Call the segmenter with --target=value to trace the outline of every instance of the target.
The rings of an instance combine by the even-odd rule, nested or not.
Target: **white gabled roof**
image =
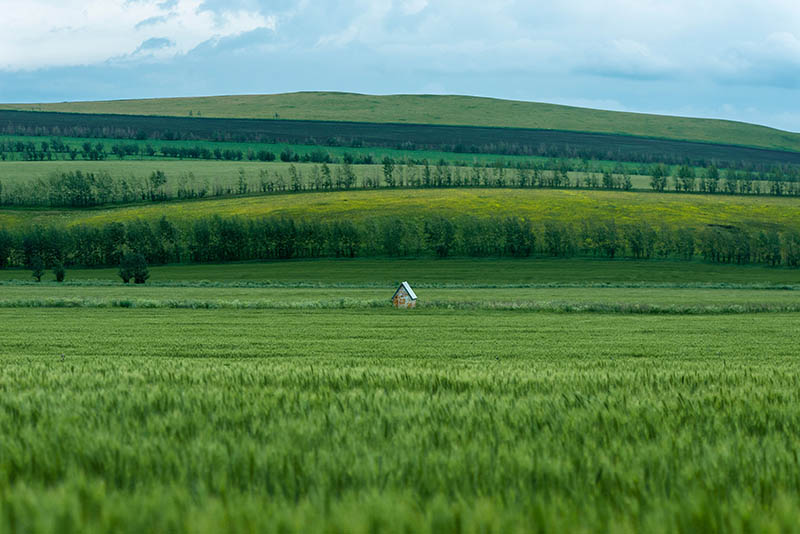
[[[393,299],[401,289],[405,289],[405,290],[411,298],[413,300],[417,300],[417,296],[416,295],[410,286],[407,281],[403,281],[396,291],[392,298]]]

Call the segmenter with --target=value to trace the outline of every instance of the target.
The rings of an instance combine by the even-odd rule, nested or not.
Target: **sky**
[[[531,0],[317,0],[0,0],[0,102],[51,102],[79,100],[270,93],[319,90],[383,94],[465,94],[618,110],[743,120],[800,133],[800,2],[796,0]]]

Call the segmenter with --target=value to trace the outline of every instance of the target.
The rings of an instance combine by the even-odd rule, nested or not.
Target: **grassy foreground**
[[[139,204],[119,207],[80,210],[0,209],[0,226],[10,227],[31,223],[59,223],[96,225],[139,218],[154,219],[166,215],[173,221],[187,220],[208,215],[255,217],[264,216],[285,216],[297,219],[364,219],[375,215],[409,217],[437,214],[453,217],[464,215],[491,217],[519,216],[529,218],[535,221],[552,220],[571,222],[615,220],[618,225],[646,221],[651,224],[685,227],[700,227],[710,224],[736,225],[746,228],[800,229],[800,203],[796,199],[775,197],[746,197],[719,195],[666,194],[576,190],[518,189],[420,189],[416,190],[368,190],[287,194],[176,202]]]
[[[800,480],[797,474],[800,389],[796,315],[670,317],[463,312],[330,311],[44,310],[0,310],[4,331],[0,361],[0,531],[17,532],[440,532],[792,532],[800,522]]]
[[[392,123],[437,124],[548,129],[623,134],[670,139],[700,141],[800,151],[800,134],[749,124],[730,121],[676,117],[596,110],[549,104],[463,96],[407,95],[381,96],[324,92],[303,92],[286,94],[226,96],[38,104],[2,104],[0,109],[169,116],[190,116],[237,118],[269,118],[294,119]]]

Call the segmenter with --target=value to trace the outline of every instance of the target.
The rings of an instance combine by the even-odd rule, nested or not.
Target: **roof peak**
[[[392,298],[394,298],[401,289],[404,289],[409,295],[412,299],[413,300],[417,300],[417,297],[415,293],[407,281],[403,281],[398,288]]]

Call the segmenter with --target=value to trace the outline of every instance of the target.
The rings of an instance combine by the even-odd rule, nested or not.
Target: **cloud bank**
[[[415,0],[203,0],[61,0],[0,0],[9,16],[0,19],[0,100],[53,100],[287,91],[324,89],[380,93],[419,92],[456,93],[593,105],[609,108],[721,117],[765,123],[800,131],[796,109],[800,88],[800,3],[786,0],[708,0],[701,2],[682,0],[535,1]],[[46,87],[59,79],[58,91]]]
[[[32,70],[53,67],[93,65],[130,56],[156,56],[162,59],[169,59],[188,52],[209,39],[217,39],[250,31],[259,28],[274,28],[274,20],[255,11],[240,9],[218,12],[205,8],[200,0],[177,0],[166,2],[159,0],[97,0],[86,2],[75,0],[3,0],[3,16],[0,20],[0,71]]]

